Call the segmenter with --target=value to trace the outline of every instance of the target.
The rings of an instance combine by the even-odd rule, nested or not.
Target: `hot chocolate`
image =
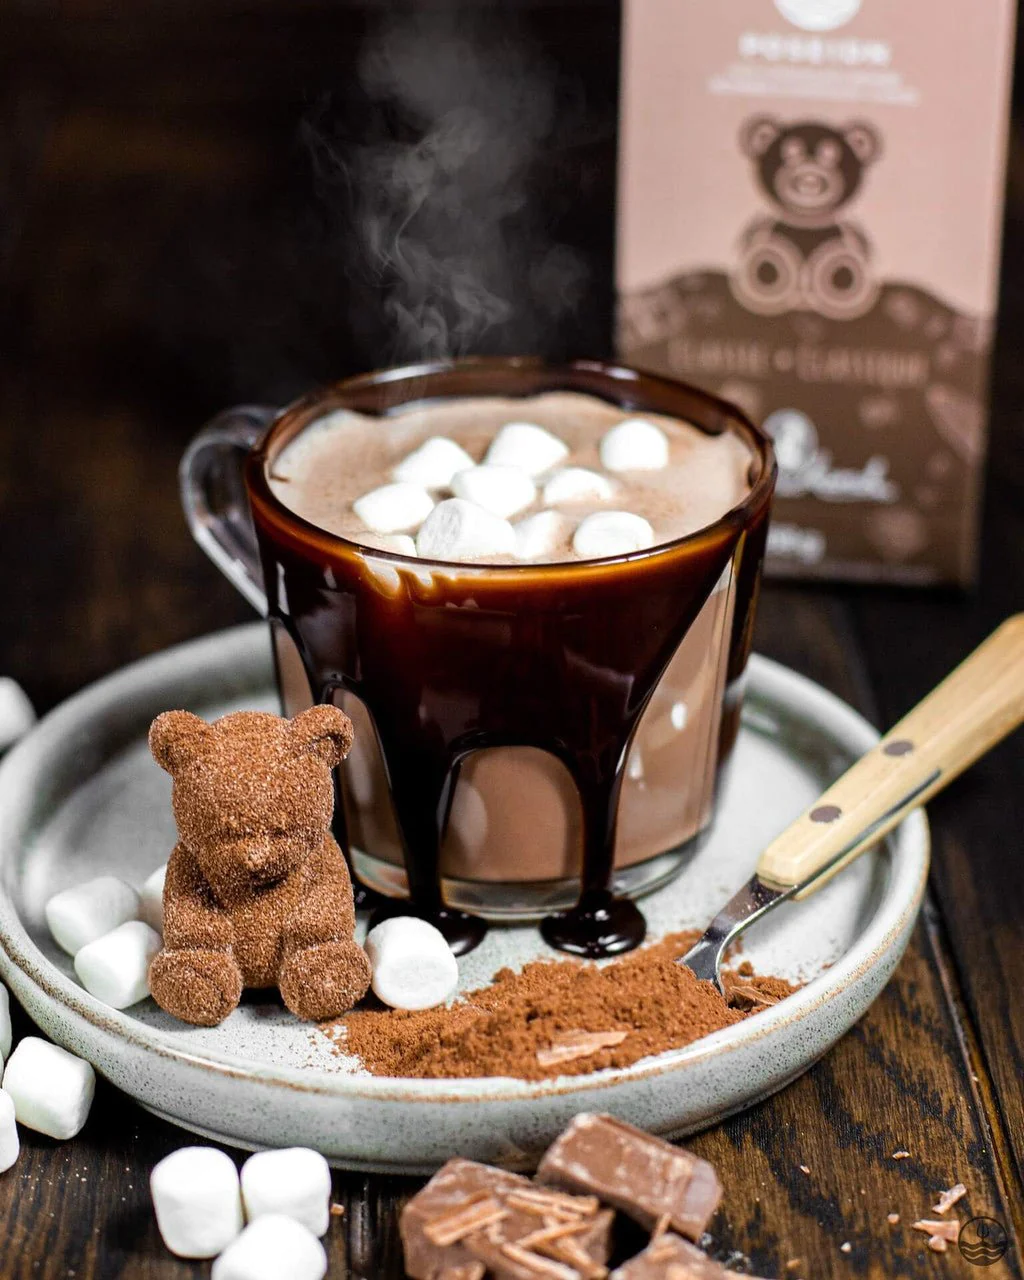
[[[313,524],[338,535],[402,554],[424,554],[438,506],[455,497],[482,507],[494,519],[485,527],[509,538],[508,551],[493,543],[434,544],[432,558],[481,563],[540,563],[593,558],[671,541],[703,529],[739,503],[749,490],[750,449],[731,433],[712,437],[687,423],[662,415],[633,415],[596,397],[568,392],[555,392],[523,399],[485,397],[414,403],[392,414],[383,432],[378,418],[340,409],[312,423],[276,458],[268,480],[278,500]],[[614,541],[615,527],[640,529],[642,544],[632,546]],[[613,541],[588,539],[603,524],[588,517],[602,517]],[[633,527],[622,516],[638,518]]]
[[[713,522],[749,492],[750,450],[733,434],[714,436],[664,414],[637,417],[593,396],[556,392],[524,399],[470,398],[404,406],[389,418],[385,432],[378,418],[340,409],[310,424],[275,460],[268,479],[279,500],[315,525],[360,542],[412,555],[412,534],[432,508],[418,507],[414,488],[426,489],[431,502],[443,503],[460,484],[459,472],[476,466],[481,475],[494,455],[531,478],[512,530],[532,529],[542,520],[553,526],[550,539],[520,539],[513,553],[467,556],[477,563],[579,560],[576,534],[587,517],[618,509],[648,522],[656,542],[684,536]],[[566,767],[551,754],[529,747],[502,747],[468,758],[460,771],[440,861],[446,878],[462,882],[461,903],[500,914],[518,901],[503,902],[489,887],[510,882],[546,884],[547,901],[558,901],[560,882],[568,899],[580,866],[579,801]],[[711,745],[722,697],[722,636],[732,614],[728,592],[716,589],[657,688],[631,751],[618,823],[616,866],[635,867],[685,844],[707,821],[714,786]],[[402,866],[401,846],[383,764],[368,714],[358,699],[342,692],[338,699],[358,724],[357,746],[342,780],[350,832],[363,876],[380,887],[394,888],[394,872],[370,860]],[[428,482],[396,494],[403,534],[369,531],[359,513],[364,495],[409,482],[408,476]],[[300,664],[294,674],[295,710],[311,695]],[[653,883],[676,864],[671,861],[636,874]],[[296,667],[294,656],[284,653],[282,666]]]
[[[309,395],[272,421],[249,409],[221,416],[193,445],[182,466],[192,528],[228,574],[270,617],[285,707],[332,701],[352,711],[358,745],[340,779],[347,830],[338,830],[363,881],[387,895],[377,914],[418,914],[436,923],[458,950],[477,944],[487,917],[543,915],[542,934],[555,947],[596,957],[630,949],[644,939],[645,920],[631,898],[671,876],[710,817],[717,775],[736,734],[775,469],[768,442],[736,409],[681,384],[590,361],[552,368],[537,360],[472,360],[370,374]],[[359,435],[383,451],[333,511],[360,520],[359,542],[331,531],[331,511],[306,520],[289,507],[289,452],[317,422],[334,417],[333,426],[360,421]],[[730,479],[685,535],[664,517],[687,518],[675,499],[638,510],[642,488],[665,478],[689,447]],[[493,415],[482,438],[453,439],[452,411]],[[596,415],[589,433],[569,440],[571,415],[535,422],[547,404]],[[248,540],[233,461],[239,445],[249,449],[243,477],[257,543]],[[551,525],[576,522],[570,536],[552,551]],[[713,487],[705,475],[692,491],[693,509]],[[543,549],[525,556],[519,526],[532,521],[529,544]],[[399,439],[422,414],[417,436]]]

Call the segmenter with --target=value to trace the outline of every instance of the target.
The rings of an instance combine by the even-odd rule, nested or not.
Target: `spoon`
[[[753,876],[725,905],[693,948],[677,961],[722,991],[720,968],[725,949],[751,925],[787,899],[800,900],[814,893],[1024,721],[1024,612],[1007,619],[1004,623],[761,853]]]

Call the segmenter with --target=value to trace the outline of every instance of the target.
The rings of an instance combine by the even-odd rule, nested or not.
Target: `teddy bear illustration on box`
[[[278,988],[287,1007],[302,1019],[321,1020],[345,1013],[366,993],[371,977],[369,959],[353,937],[355,919],[351,881],[345,858],[329,830],[334,806],[333,768],[345,758],[352,744],[352,723],[339,708],[315,705],[290,721],[268,713],[245,711],[229,714],[211,724],[186,711],[166,711],[152,723],[149,741],[154,758],[173,778],[172,804],[179,838],[169,861],[164,890],[164,945],[150,966],[151,994],[163,1009],[186,1023],[216,1026],[238,1005],[243,988]]]
[[[740,238],[740,262],[729,278],[732,291],[739,304],[760,315],[776,315],[799,309],[809,309],[834,320],[853,319],[866,313],[876,301],[877,287],[869,268],[869,242],[855,225],[838,217],[860,191],[866,168],[877,160],[881,150],[879,134],[869,125],[857,121],[838,128],[818,121],[785,122],[765,114],[746,120],[740,138],[741,150],[753,161],[758,182],[778,215],[753,221]]]

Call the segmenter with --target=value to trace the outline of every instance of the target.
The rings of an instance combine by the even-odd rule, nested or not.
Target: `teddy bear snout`
[[[287,842],[269,838],[257,839],[250,837],[237,846],[241,861],[254,882],[259,885],[265,885],[282,878],[288,872],[289,864]]]

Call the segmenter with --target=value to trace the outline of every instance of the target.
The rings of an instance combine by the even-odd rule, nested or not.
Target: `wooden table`
[[[4,348],[0,372],[0,596],[6,604],[0,642],[0,672],[19,678],[42,710],[106,671],[163,646],[247,618],[247,608],[192,545],[178,511],[173,471],[185,440],[208,413],[243,394],[283,394],[339,368],[326,346],[290,364],[279,353],[321,319],[326,303],[312,291],[316,317],[284,310],[280,331],[253,325],[266,297],[241,286],[289,264],[265,260],[227,294],[211,251],[218,216],[267,232],[282,141],[266,104],[317,61],[323,13],[307,5],[303,66],[294,41],[279,59],[278,28],[263,20],[246,31],[210,15],[196,37],[197,9],[119,25],[100,5],[57,13],[41,5],[31,21],[14,22],[0,69],[0,190],[6,215],[0,245]],[[759,1276],[967,1276],[972,1270],[955,1252],[935,1256],[908,1224],[927,1212],[938,1191],[960,1180],[969,1188],[960,1213],[998,1218],[1014,1243],[989,1276],[1020,1275],[1024,1231],[1024,919],[1024,739],[1018,736],[995,751],[933,804],[934,866],[927,904],[906,957],[874,1008],[828,1056],[782,1093],[692,1140],[692,1148],[717,1165],[728,1192],[712,1228],[716,1246]],[[893,722],[1006,614],[1024,607],[1024,169],[1016,133],[981,584],[974,595],[768,586],[759,615],[757,646],[846,698],[880,726]],[[30,1277],[184,1277],[209,1271],[171,1258],[159,1241],[148,1198],[148,1170],[186,1137],[103,1084],[81,1137],[60,1145],[25,1131],[22,1159],[0,1179],[0,1275]],[[347,1210],[330,1228],[331,1275],[383,1280],[403,1273],[395,1221],[414,1180],[337,1174],[336,1197]],[[211,320],[207,300],[231,295],[232,307]],[[253,234],[245,244],[254,254],[277,243]]]

